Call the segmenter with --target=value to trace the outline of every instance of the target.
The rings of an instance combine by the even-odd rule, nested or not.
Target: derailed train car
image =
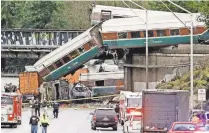
[[[44,81],[50,81],[58,79],[68,74],[73,72],[79,68],[85,63],[96,56],[101,53],[102,42],[100,33],[98,29],[100,24],[98,24],[78,36],[71,41],[58,48],[45,56],[39,60],[34,64],[34,68],[38,71],[39,75],[43,78]]]

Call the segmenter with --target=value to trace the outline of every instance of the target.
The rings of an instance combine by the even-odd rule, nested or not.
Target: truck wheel
[[[92,125],[91,124],[91,129],[94,130],[96,130],[96,127]]]
[[[17,128],[17,124],[15,124],[11,126],[14,128]]]
[[[124,124],[123,120],[122,122],[121,120],[121,126],[125,125]]]
[[[115,131],[117,131],[117,126],[114,126],[113,129]]]
[[[21,120],[18,120],[18,125],[21,125]]]

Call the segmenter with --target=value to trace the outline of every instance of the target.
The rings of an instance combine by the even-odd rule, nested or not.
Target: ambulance
[[[1,96],[1,125],[11,125],[9,126],[16,128],[18,124],[19,125],[21,124],[22,112],[22,98],[20,94],[16,93],[2,93]]]

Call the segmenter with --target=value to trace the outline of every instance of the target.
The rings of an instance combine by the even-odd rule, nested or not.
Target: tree
[[[1,27],[4,28],[19,28],[19,22],[21,11],[22,8],[25,2],[21,2],[17,1],[19,2],[9,1],[2,1],[1,6]]]
[[[50,1],[36,1],[30,2],[32,1],[27,1],[25,4],[21,18],[21,27],[24,28],[46,28],[46,25],[51,22],[53,12],[57,9],[56,2]]]
[[[209,25],[209,1],[175,1],[175,3],[188,10],[193,13],[195,13],[200,12],[201,14],[201,19],[202,17],[201,21],[205,22],[208,27]],[[153,2],[149,2],[150,8],[154,10],[167,11],[169,11],[163,4],[162,2],[155,2],[151,1]],[[164,2],[167,6],[170,9],[174,12],[177,12],[186,13],[186,12],[179,8],[175,6],[168,2]]]

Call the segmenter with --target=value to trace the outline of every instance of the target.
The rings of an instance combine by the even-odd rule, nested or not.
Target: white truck
[[[141,110],[135,110],[135,112],[137,112],[141,114],[142,115],[138,115],[131,113],[130,116],[131,117],[127,117],[124,124],[124,133],[131,132],[149,133],[152,132],[163,133],[167,132],[167,131],[173,122],[179,122],[177,121],[185,122],[189,122],[189,93],[188,91],[176,90],[158,90],[154,89],[156,90],[143,90],[141,94],[142,94],[142,100],[141,98],[142,105]]]
[[[121,124],[122,126],[124,123],[125,119],[127,119],[127,118],[130,114],[132,110],[139,109],[142,107],[142,93],[138,92],[125,91],[121,91],[120,94],[120,108],[119,117],[119,121]]]

